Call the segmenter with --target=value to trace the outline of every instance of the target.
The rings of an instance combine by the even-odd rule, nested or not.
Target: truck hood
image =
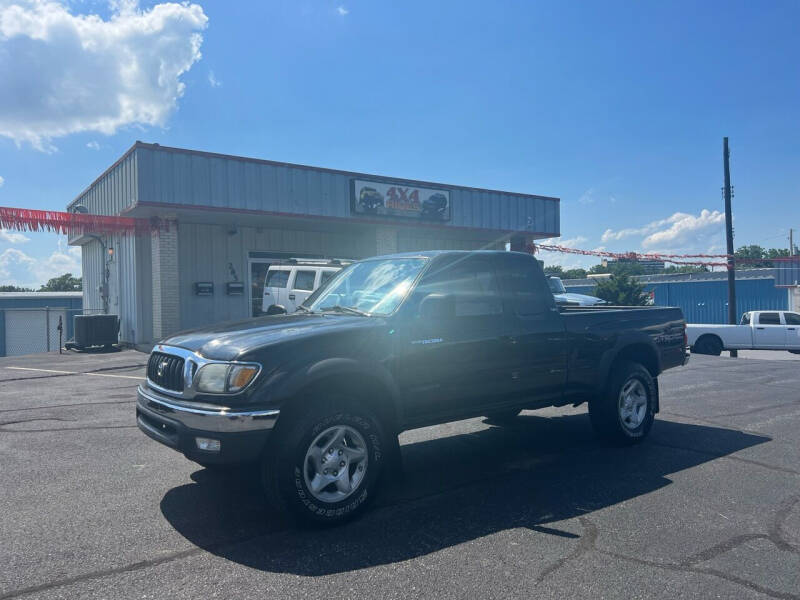
[[[334,331],[376,327],[384,322],[383,318],[338,314],[318,314],[297,313],[289,315],[278,315],[253,318],[241,321],[221,323],[217,325],[181,332],[159,342],[154,349],[158,350],[161,345],[176,346],[195,352],[206,358],[217,360],[234,360],[245,352],[250,352],[285,340],[311,336]]]

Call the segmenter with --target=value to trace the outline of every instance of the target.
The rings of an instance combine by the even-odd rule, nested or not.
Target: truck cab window
[[[786,325],[800,325],[800,314],[787,312],[784,315]]]
[[[779,313],[775,312],[770,312],[768,313],[760,313],[759,318],[759,325],[780,325],[780,318]]]
[[[454,296],[455,317],[475,317],[501,315],[503,311],[498,289],[496,273],[490,260],[480,256],[460,256],[444,265],[434,267],[433,271],[421,283],[417,290],[417,301],[431,293],[443,294]]]
[[[510,304],[510,310],[519,316],[528,316],[542,313],[554,306],[554,299],[546,280],[542,275],[541,268],[534,258],[521,255],[510,254],[502,257],[499,275],[503,288],[504,293]]]
[[[751,318],[750,317],[750,313],[744,313],[742,316],[740,325],[750,325]]]

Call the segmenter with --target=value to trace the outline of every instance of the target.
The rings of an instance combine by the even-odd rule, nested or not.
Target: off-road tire
[[[373,413],[352,398],[336,395],[324,400],[312,399],[298,401],[303,405],[282,415],[264,452],[261,472],[262,482],[268,501],[276,508],[292,517],[301,525],[329,526],[343,523],[362,513],[375,495],[390,449],[383,426]],[[305,481],[304,473],[308,451],[315,439],[328,429],[338,425],[343,425],[358,431],[366,445],[367,458],[366,471],[352,495],[339,502],[323,502],[316,498]]]
[[[692,353],[716,356],[720,356],[724,348],[720,339],[714,335],[705,335],[700,337],[692,348]]]
[[[612,368],[605,391],[589,402],[589,414],[592,425],[597,435],[604,440],[615,445],[631,445],[641,442],[648,434],[653,424],[658,400],[658,389],[655,380],[644,366],[635,362],[621,361]],[[629,384],[642,391],[646,398],[640,421],[634,427],[632,421],[627,421],[622,406],[624,404],[623,391]]]

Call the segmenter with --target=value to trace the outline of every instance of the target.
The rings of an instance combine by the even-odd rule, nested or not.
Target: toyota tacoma
[[[587,403],[591,423],[599,436],[619,445],[635,444],[647,436],[659,407],[658,374],[687,362],[685,323],[681,309],[658,307],[557,307],[539,262],[531,255],[513,252],[432,251],[377,257],[350,264],[314,293],[292,314],[278,314],[179,333],[156,344],[149,358],[146,381],[138,388],[137,422],[143,433],[209,468],[254,462],[270,502],[302,520],[337,524],[361,512],[374,496],[386,464],[399,459],[398,434],[404,430],[483,415],[498,425],[512,421],[522,410]]]

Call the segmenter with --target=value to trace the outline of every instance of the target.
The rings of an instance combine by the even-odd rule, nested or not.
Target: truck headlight
[[[196,377],[195,389],[201,393],[212,393],[216,394],[237,393],[246,387],[255,378],[260,368],[256,365],[248,365],[217,363],[211,363],[200,368]]]

